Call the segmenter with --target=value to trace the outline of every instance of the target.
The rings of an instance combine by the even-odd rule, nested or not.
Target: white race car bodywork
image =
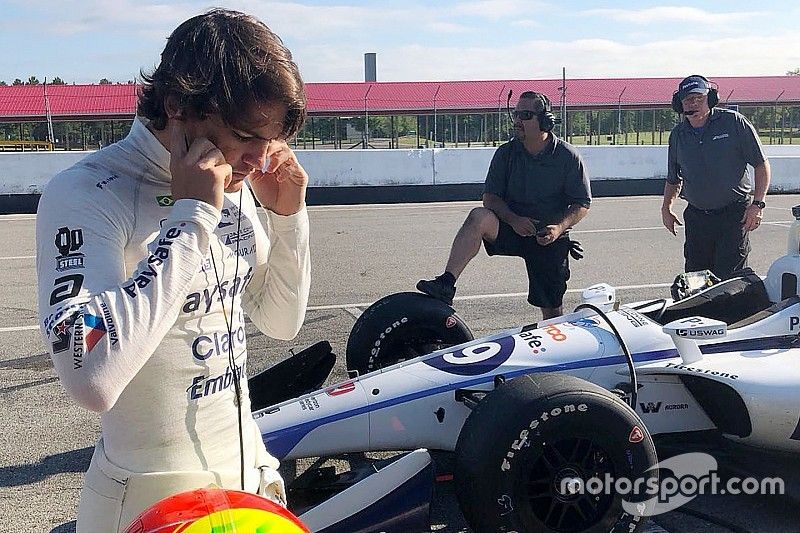
[[[519,529],[523,523],[549,524],[560,531],[607,522],[616,531],[632,531],[643,524],[644,510],[631,515],[611,500],[585,499],[554,484],[556,480],[580,480],[599,471],[651,472],[657,456],[651,436],[711,433],[760,450],[795,453],[800,448],[800,205],[790,234],[788,255],[775,261],[764,280],[750,272],[716,284],[698,273],[679,277],[674,287],[677,301],[665,299],[620,306],[613,288],[603,284],[587,288],[575,313],[528,326],[515,328],[388,366],[358,366],[381,369],[253,412],[269,452],[281,459],[333,456],[347,452],[416,450],[302,514],[315,531],[405,531],[424,526],[433,480],[432,458],[425,449],[456,451],[456,482],[462,482],[458,500],[463,512],[483,529]],[[417,339],[408,325],[440,316],[438,327],[454,332],[460,321],[448,306],[422,295],[402,293],[379,300],[358,320],[349,340],[359,339],[350,355],[390,358],[388,334]],[[559,446],[571,446],[562,461],[544,458],[562,457]],[[478,482],[480,497],[465,497]],[[635,414],[614,395],[626,397]],[[472,337],[467,327],[455,339]],[[393,330],[400,324],[407,326],[402,335]],[[297,363],[299,368],[314,358],[309,356]],[[499,383],[528,374],[532,378]],[[435,304],[441,315],[427,312]],[[498,433],[483,438],[483,430]],[[551,374],[569,374],[569,380]]]
[[[461,428],[471,410],[456,398],[459,390],[492,390],[497,375],[509,380],[523,374],[542,372],[565,372],[613,390],[628,381],[628,367],[615,333],[591,311],[584,309],[527,331],[517,328],[401,363],[254,413],[270,452],[283,459],[370,450],[396,450],[420,448],[453,450]],[[717,427],[702,402],[686,387],[686,377],[700,383],[717,382],[740,398],[744,413],[736,413],[742,423],[748,417],[751,429],[748,434],[730,437],[747,444],[775,450],[800,451],[800,393],[800,348],[793,347],[800,329],[800,300],[751,324],[729,330],[723,339],[702,339],[697,342],[703,358],[687,365],[664,327],[627,305],[606,313],[632,353],[639,378],[637,410],[652,435],[713,429]]]

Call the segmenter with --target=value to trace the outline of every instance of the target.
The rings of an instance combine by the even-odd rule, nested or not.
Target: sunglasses
[[[533,119],[536,115],[536,113],[532,111],[528,110],[515,110],[513,113],[513,119],[519,119],[525,121]]]

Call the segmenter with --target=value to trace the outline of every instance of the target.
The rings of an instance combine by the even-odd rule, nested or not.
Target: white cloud
[[[472,32],[472,29],[464,25],[447,22],[433,22],[426,24],[426,28],[430,31],[437,33],[448,34],[460,34]]]
[[[703,9],[675,6],[634,10],[600,9],[568,13],[561,4],[518,0],[489,0],[442,4],[405,3],[313,6],[291,1],[223,0],[224,6],[252,13],[272,27],[290,47],[307,81],[359,81],[363,79],[363,53],[369,51],[378,53],[378,79],[387,81],[558,78],[564,65],[570,77],[601,77],[680,76],[693,70],[715,75],[781,74],[800,65],[800,34],[783,22],[800,12],[788,10],[764,32],[765,19],[756,12],[713,13]],[[51,51],[45,54],[38,50],[0,59],[0,79],[57,74],[67,80],[94,82],[101,77],[126,80],[141,67],[153,67],[168,35],[182,20],[209,9],[209,5],[198,0],[169,3],[152,0],[118,0],[111,10],[105,0],[45,1],[15,11],[17,17],[0,23],[9,30],[7,44],[49,28],[36,44]],[[612,39],[576,38],[610,35],[600,29],[615,26]],[[703,26],[701,33],[693,23],[717,24],[712,21],[728,21],[720,26]],[[70,42],[79,42],[80,62],[70,62],[78,54]],[[59,37],[48,41],[46,36],[58,33]],[[96,46],[84,45],[88,36]],[[566,24],[570,31],[558,31]]]
[[[545,79],[560,78],[562,65],[570,78],[653,77],[683,76],[690,72],[701,72],[714,76],[782,75],[788,70],[800,65],[800,35],[793,32],[784,34],[704,40],[663,40],[640,45],[632,45],[603,39],[587,39],[568,42],[530,41],[502,49],[483,47],[433,47],[418,45],[395,47],[378,53],[378,79],[384,81],[462,80],[489,79]],[[301,66],[307,81],[360,81],[363,72],[360,50],[352,47],[339,49],[339,60],[332,66],[331,61],[337,54],[302,62]],[[353,70],[341,67],[341,58],[345,58]]]
[[[735,23],[741,23],[752,21],[753,17],[765,16],[769,13],[762,12],[742,12],[720,13],[707,11],[693,7],[681,6],[661,6],[638,10],[610,9],[590,9],[578,13],[582,16],[613,20],[641,25],[665,22],[688,22],[719,26]]]
[[[548,9],[548,4],[544,2],[525,0],[478,0],[469,2],[457,3],[449,10],[453,16],[475,16],[495,20],[518,17],[524,14],[529,14],[540,10],[544,11]]]
[[[519,19],[521,20],[516,20],[510,23],[512,26],[521,28],[525,29],[536,28],[542,28],[542,23],[535,20],[527,19]]]

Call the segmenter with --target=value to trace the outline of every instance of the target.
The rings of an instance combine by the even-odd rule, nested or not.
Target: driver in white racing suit
[[[41,198],[36,225],[39,305],[42,332],[63,386],[80,405],[101,414],[102,430],[82,489],[77,531],[122,531],[143,509],[174,493],[213,485],[256,492],[286,504],[277,460],[268,454],[251,414],[246,375],[245,313],[259,330],[277,339],[293,339],[303,322],[310,288],[309,228],[304,196],[309,178],[284,140],[299,130],[306,116],[303,82],[288,50],[262,22],[241,13],[218,9],[185,21],[170,37],[158,68],[144,80],[136,119],[127,138],[95,153],[52,179]],[[267,213],[263,226],[245,178]],[[241,402],[236,402],[236,376],[241,384]]]

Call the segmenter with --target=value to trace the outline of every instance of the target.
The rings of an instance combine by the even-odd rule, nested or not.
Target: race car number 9
[[[457,352],[445,354],[443,357],[444,361],[455,365],[459,365],[476,363],[490,359],[499,353],[501,349],[500,344],[493,342],[489,342],[471,346]]]
[[[423,360],[426,364],[447,373],[465,376],[480,375],[492,371],[507,361],[513,352],[515,342],[513,337],[509,336],[492,341],[478,343],[428,359]]]

